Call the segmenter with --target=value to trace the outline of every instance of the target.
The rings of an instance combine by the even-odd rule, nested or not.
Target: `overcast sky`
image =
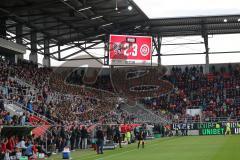
[[[240,0],[134,0],[134,1],[145,13],[149,18],[164,18],[185,17],[191,17],[202,16],[223,15],[236,15],[240,14]]]

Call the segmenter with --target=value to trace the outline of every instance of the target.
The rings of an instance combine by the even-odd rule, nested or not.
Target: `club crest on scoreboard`
[[[150,50],[148,45],[147,44],[143,44],[140,49],[140,51],[141,55],[145,57],[146,56],[149,54]]]

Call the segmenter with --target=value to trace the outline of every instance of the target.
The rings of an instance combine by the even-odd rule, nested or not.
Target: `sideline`
[[[158,141],[159,142],[164,142],[174,140],[181,138],[182,137],[169,137],[171,138],[162,139],[160,138],[159,140],[155,140],[155,142],[153,139],[152,143],[149,144],[152,144],[148,147],[146,148],[151,148],[157,145],[159,145]],[[110,158],[121,155],[131,152],[138,150],[140,150],[138,148],[134,148],[134,149],[123,152],[118,153],[114,154],[99,158],[95,159],[96,160],[104,160],[106,158]]]

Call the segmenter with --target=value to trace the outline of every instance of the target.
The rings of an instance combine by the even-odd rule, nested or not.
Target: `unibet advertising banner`
[[[180,130],[183,129],[194,130],[207,129],[211,129],[216,128],[216,124],[219,124],[220,126],[220,128],[225,128],[226,124],[226,122],[205,122],[203,123],[173,123],[172,126],[172,130],[176,130],[176,129]],[[231,122],[230,124],[230,128],[240,128],[240,126],[238,122]]]
[[[199,135],[224,135],[226,130],[224,129],[226,128],[207,128],[203,129],[200,129],[199,131]],[[240,128],[231,128],[231,134],[240,134]]]

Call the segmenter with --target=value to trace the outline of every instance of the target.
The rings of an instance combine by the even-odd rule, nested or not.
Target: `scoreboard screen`
[[[122,35],[110,35],[109,44],[109,65],[138,65],[147,66],[151,65],[152,53],[152,37],[148,36],[142,36]]]

